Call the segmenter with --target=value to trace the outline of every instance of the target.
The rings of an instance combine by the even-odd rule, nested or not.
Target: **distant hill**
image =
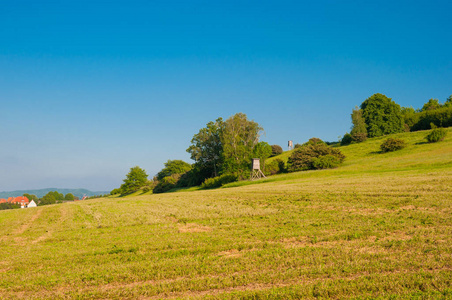
[[[40,198],[47,194],[48,192],[53,191],[57,191],[65,195],[69,193],[71,193],[75,196],[80,198],[84,196],[86,193],[86,196],[92,196],[105,194],[109,194],[111,192],[107,191],[92,191],[85,189],[72,189],[50,188],[45,188],[47,189],[27,190],[19,190],[6,192],[0,192],[0,198],[4,198],[21,196],[26,193],[35,195],[39,198]]]

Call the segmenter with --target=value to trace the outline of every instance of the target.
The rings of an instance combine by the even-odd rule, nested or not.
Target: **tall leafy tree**
[[[272,154],[272,146],[271,146],[266,142],[261,141],[254,146],[253,153],[253,158],[258,158],[260,159],[260,163],[262,170],[265,170],[265,160],[271,156]]]
[[[438,99],[429,99],[429,101],[423,105],[421,111],[434,110],[440,108],[441,108],[442,105],[440,104]]]
[[[132,168],[131,168],[125,179],[124,178],[123,183],[120,188],[122,194],[126,194],[131,193],[136,191],[145,185],[146,185],[148,175],[147,174],[144,169],[139,168],[141,167],[136,166]]]
[[[383,94],[377,93],[368,98],[360,105],[363,112],[363,117],[367,126],[368,136],[371,137],[375,137],[393,133],[403,132],[404,128],[404,124],[400,106]]]
[[[246,115],[242,113],[237,113],[226,120],[222,136],[223,152],[225,161],[224,168],[228,173],[241,173],[249,170],[251,162],[254,147],[259,141],[260,134],[263,129],[258,123],[248,119]]]
[[[193,136],[190,147],[186,151],[191,154],[191,159],[195,160],[195,170],[200,174],[205,174],[209,177],[214,177],[219,175],[222,170],[223,160],[224,160],[223,153],[222,135],[225,124],[222,118],[218,118],[215,122],[211,122],[207,123],[206,127],[199,130],[199,132]]]
[[[157,174],[157,180],[161,180],[165,177],[170,176],[176,174],[183,174],[191,170],[192,169],[191,165],[181,160],[168,160],[165,164],[164,162],[165,167]]]
[[[363,111],[357,107],[356,106],[351,115],[353,126],[351,130],[351,135],[353,140],[357,142],[361,142],[367,139],[367,130],[365,121],[363,117]]]

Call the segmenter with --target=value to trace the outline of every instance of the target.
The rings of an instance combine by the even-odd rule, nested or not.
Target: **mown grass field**
[[[368,140],[364,143],[340,148],[348,158],[342,167],[332,170],[302,172],[275,176],[253,183],[246,182],[234,183],[217,190],[184,192],[111,199],[98,199],[22,210],[0,211],[0,299],[73,299],[121,299],[125,298],[158,299],[162,298],[251,299],[345,298],[356,299],[452,299],[452,128],[446,140],[437,144],[424,143],[425,132],[407,133],[394,135],[405,139],[409,145],[401,151],[383,154],[378,153],[382,138]]]

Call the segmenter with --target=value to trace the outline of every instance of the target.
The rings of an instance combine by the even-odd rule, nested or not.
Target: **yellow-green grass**
[[[398,152],[379,154],[379,146],[384,138],[372,139],[363,143],[339,148],[348,156],[342,167],[332,170],[312,171],[278,175],[252,184],[204,191],[189,191],[122,198],[99,199],[19,210],[0,211],[0,299],[66,298],[87,299],[159,298],[256,299],[342,298],[361,299],[377,298],[420,299],[452,299],[452,133],[450,129],[445,141],[435,144],[424,143],[425,132],[395,134],[408,142],[408,147]]]

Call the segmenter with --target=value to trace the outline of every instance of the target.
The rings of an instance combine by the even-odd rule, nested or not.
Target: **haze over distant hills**
[[[111,192],[107,191],[92,191],[85,189],[73,189],[51,188],[47,188],[45,189],[28,190],[24,190],[8,191],[0,192],[0,198],[4,198],[21,196],[26,193],[35,195],[39,198],[40,198],[47,194],[48,192],[53,191],[57,191],[65,195],[69,193],[71,193],[75,196],[80,198],[84,196],[84,195],[88,196],[92,196],[105,194],[109,194]]]

